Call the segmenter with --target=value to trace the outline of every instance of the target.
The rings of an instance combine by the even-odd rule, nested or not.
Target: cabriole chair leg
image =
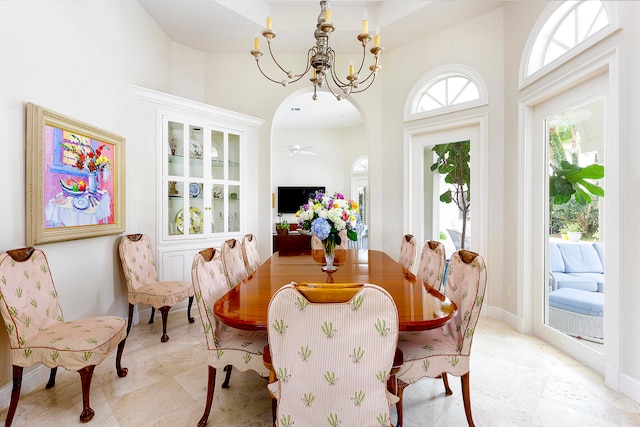
[[[128,317],[127,328],[127,332],[126,336],[128,337],[132,324],[133,315],[134,309],[134,305],[130,303],[129,304]]]
[[[57,367],[53,368],[52,368],[50,372],[50,376],[48,381],[46,385],[46,389],[49,389],[55,386],[55,382],[57,371]]]
[[[151,307],[151,313],[150,318],[148,323],[150,324],[154,323],[155,309],[155,307]]]
[[[117,375],[122,378],[126,376],[128,372],[127,368],[121,366],[121,360],[126,341],[125,337],[118,345],[118,347],[116,357],[116,365]]]
[[[475,427],[472,417],[472,414],[470,400],[469,371],[467,373],[461,376],[461,383],[462,389],[463,399],[467,420],[469,427]]]
[[[230,378],[232,370],[232,365],[226,365],[223,370],[227,373],[226,374],[225,379],[221,387],[224,388],[228,388],[229,386]]]
[[[161,311],[163,328],[163,334],[161,338],[161,342],[166,342],[170,339],[166,333],[167,327],[167,320],[169,311],[171,307],[168,306],[164,306],[159,309]]]
[[[445,394],[448,395],[452,395],[452,391],[449,386],[447,374],[446,373],[442,373],[442,377],[445,389]]]
[[[90,389],[92,378],[93,372],[96,365],[91,365],[83,368],[78,371],[81,377],[82,390],[83,398],[83,410],[80,416],[80,422],[84,423],[89,421],[95,416],[95,412],[90,406]]]
[[[5,422],[5,427],[10,427],[17,408],[21,387],[22,375],[23,371],[23,367],[13,365],[13,384],[11,396],[10,404]]]
[[[188,300],[188,307],[187,314],[188,322],[190,323],[194,323],[195,319],[191,315],[191,310],[194,299],[194,298],[192,295]]]
[[[197,425],[199,427],[204,427],[207,423],[211,408],[214,391],[215,388],[216,370],[213,366],[208,366],[208,382],[207,395],[204,413],[203,414]]]

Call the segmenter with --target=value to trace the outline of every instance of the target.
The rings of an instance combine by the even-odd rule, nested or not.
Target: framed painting
[[[125,138],[65,116],[29,102],[26,107],[26,242],[27,246],[123,233],[125,229]]]

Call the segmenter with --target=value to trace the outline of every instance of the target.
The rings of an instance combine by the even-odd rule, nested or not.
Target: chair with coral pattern
[[[107,316],[64,321],[46,255],[40,250],[30,247],[0,253],[0,310],[8,335],[13,367],[13,386],[5,426],[11,426],[20,395],[23,368],[41,363],[51,369],[47,389],[54,387],[57,370],[60,366],[70,371],[77,371],[80,375],[82,387],[83,405],[80,422],[89,422],[96,412],[90,407],[90,386],[95,366],[101,363],[116,347],[116,370],[119,377],[127,376],[127,369],[120,366],[126,338],[126,322],[122,317]]]
[[[393,373],[392,368],[398,365],[396,356],[399,322],[395,303],[386,290],[371,284],[341,284],[299,285],[292,283],[281,287],[273,296],[268,308],[269,330],[269,346],[264,353],[265,364],[273,373],[268,388],[277,401],[277,426],[283,427],[295,425],[306,426],[316,425],[372,427],[391,426],[390,405],[395,404],[399,398],[387,392],[387,381]]]
[[[435,289],[440,291],[444,280],[446,263],[446,253],[444,245],[438,241],[429,240],[424,243],[421,252],[419,265],[416,274],[417,280],[426,283]]]
[[[217,368],[225,368],[227,375],[221,387],[227,388],[232,365],[241,371],[253,370],[266,379],[269,375],[269,371],[264,365],[262,359],[262,352],[267,342],[267,332],[254,332],[231,328],[220,321],[213,312],[214,303],[230,290],[219,251],[211,248],[200,251],[194,258],[192,268],[192,279],[196,295],[196,299],[205,334],[208,351],[208,388],[204,414],[198,424],[199,427],[206,425],[211,408],[215,385],[216,372]]]
[[[187,316],[189,323],[193,323],[194,319],[191,315],[191,309],[194,295],[192,283],[184,281],[159,281],[156,267],[149,238],[143,234],[130,234],[121,238],[119,245],[119,254],[128,290],[128,297],[129,307],[127,333],[128,336],[132,324],[134,307],[138,302],[152,307],[149,323],[153,323],[155,308],[159,309],[162,315],[163,331],[160,342],[166,342],[169,338],[166,332],[167,328],[167,319],[170,308],[188,298]]]
[[[254,273],[257,270],[261,263],[261,259],[259,253],[257,240],[254,235],[250,234],[243,235],[242,248],[244,261],[247,274],[250,275]]]
[[[248,277],[247,269],[246,269],[243,252],[242,245],[240,241],[236,239],[230,239],[223,242],[221,249],[221,255],[224,268],[230,287],[234,287]]]
[[[407,234],[402,237],[400,253],[398,263],[408,270],[411,271],[414,265],[416,256],[416,240],[414,236],[410,234]]]
[[[482,257],[475,252],[460,250],[453,254],[450,260],[449,269],[445,286],[445,294],[457,305],[457,311],[453,319],[440,329],[417,332],[403,332],[400,336],[398,347],[403,351],[405,364],[398,373],[398,394],[401,400],[398,406],[398,427],[402,426],[402,393],[405,387],[424,377],[436,378],[442,374],[446,395],[453,394],[448,383],[447,373],[460,376],[466,417],[469,426],[474,426],[470,401],[470,354],[473,337],[485,294],[487,275],[486,266]]]

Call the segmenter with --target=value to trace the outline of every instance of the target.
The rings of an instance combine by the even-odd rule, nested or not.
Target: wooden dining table
[[[399,328],[403,331],[417,331],[438,328],[450,321],[457,309],[456,304],[428,284],[419,282],[413,274],[383,252],[374,250],[351,249],[347,250],[336,249],[334,264],[338,269],[333,272],[323,272],[324,254],[323,250],[312,250],[310,255],[283,255],[277,252],[264,262],[253,274],[233,288],[214,304],[214,312],[222,322],[232,327],[245,330],[267,330],[268,326],[267,312],[270,299],[275,292],[284,285],[293,282],[300,283],[370,283],[378,285],[387,290],[395,301],[399,316]]]

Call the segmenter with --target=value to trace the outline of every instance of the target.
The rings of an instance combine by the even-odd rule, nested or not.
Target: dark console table
[[[295,232],[284,235],[273,234],[273,252],[278,252],[283,255],[288,255],[311,254],[311,235],[303,235]]]

